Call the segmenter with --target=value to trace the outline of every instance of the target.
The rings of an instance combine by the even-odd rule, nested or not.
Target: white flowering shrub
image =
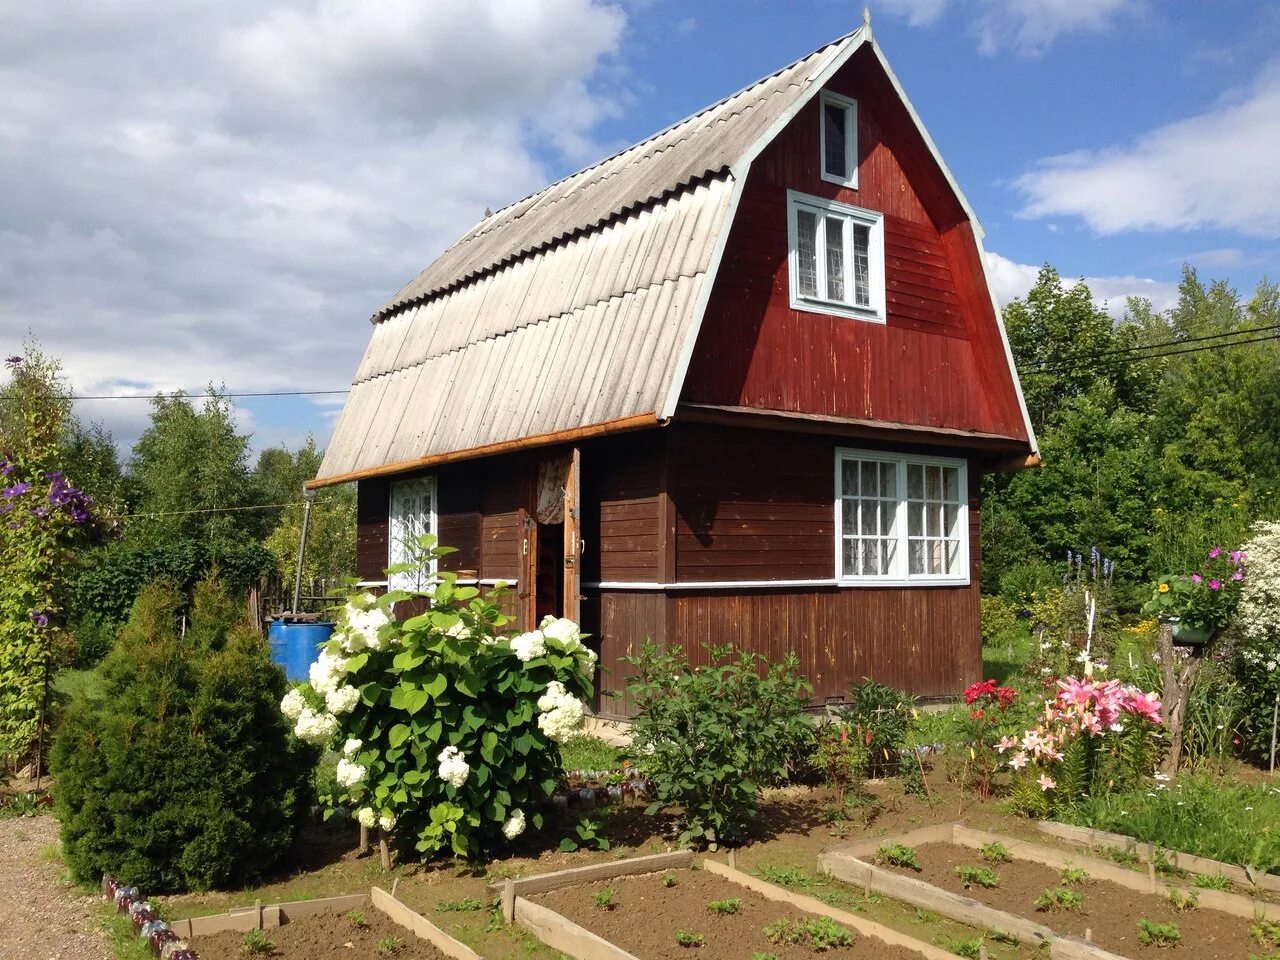
[[[1253,529],[1251,539],[1241,547],[1249,574],[1243,582],[1237,617],[1240,636],[1233,659],[1233,674],[1242,691],[1245,704],[1241,735],[1247,749],[1257,757],[1268,758],[1270,751],[1275,705],[1280,693],[1280,522],[1258,522]]]
[[[540,802],[552,793],[562,772],[558,744],[582,728],[596,660],[572,621],[548,617],[538,630],[509,637],[503,629],[508,622],[491,596],[481,597],[475,587],[457,586],[455,575],[443,573],[423,592],[393,591],[379,598],[365,592],[349,597],[334,635],[311,669],[309,681],[286,695],[279,706],[300,739],[341,752],[329,807],[351,809],[360,824],[394,832],[398,842],[428,856],[446,850],[470,858],[521,835],[527,827],[541,828]],[[393,605],[415,599],[426,611],[403,620],[394,619]],[[448,552],[428,537],[421,541],[422,564]]]

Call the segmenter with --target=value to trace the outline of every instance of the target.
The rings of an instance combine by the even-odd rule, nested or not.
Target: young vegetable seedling
[[[347,915],[348,920],[358,929],[362,929],[368,925],[364,913],[358,910],[352,910]]]
[[[479,898],[469,897],[454,901],[442,901],[437,904],[437,910],[441,912],[467,912],[482,910],[485,904]]]
[[[1225,876],[1218,874],[1213,875],[1203,874],[1195,874],[1192,879],[1193,885],[1198,888],[1224,891],[1229,889],[1231,885],[1231,881]]]
[[[613,910],[616,906],[615,896],[616,892],[612,887],[595,892],[592,896],[593,901],[597,909],[608,910]]]
[[[245,933],[242,941],[245,952],[252,955],[261,955],[270,954],[275,948],[274,942],[269,939],[262,929],[254,929]]]
[[[663,876],[662,883],[665,888],[671,888],[677,885],[677,878],[674,876],[669,874]]]
[[[1198,907],[1199,899],[1195,893],[1171,888],[1168,892],[1168,898],[1173,909],[1177,912],[1185,912],[1193,910]]]
[[[1266,947],[1273,948],[1280,947],[1280,921],[1272,921],[1260,919],[1251,926],[1251,935],[1258,943]]]
[[[741,907],[741,900],[736,898],[729,899],[716,900],[708,902],[707,909],[711,912],[722,915],[737,914]]]
[[[1071,910],[1079,909],[1083,902],[1083,898],[1079,893],[1063,888],[1046,888],[1033,903],[1036,909],[1042,911]]]
[[[849,946],[854,942],[854,937],[850,932],[827,917],[819,917],[803,921],[780,919],[765,927],[763,933],[770,942],[786,944],[804,945],[816,952],[824,952],[833,948]]]
[[[995,873],[987,867],[978,867],[967,865],[960,865],[955,868],[956,875],[967,890],[975,886],[980,886],[986,888],[996,888],[1000,883]]]
[[[1157,923],[1143,917],[1138,923],[1138,941],[1145,946],[1168,947],[1176,945],[1181,941],[1181,934],[1179,929],[1176,925],[1167,923]]]
[[[694,948],[702,946],[705,942],[705,937],[700,934],[677,931],[675,935],[675,940],[681,947],[688,948]]]
[[[919,873],[922,869],[916,852],[912,847],[898,843],[887,843],[880,846],[874,857],[876,863],[885,863],[895,866],[910,868]]]
[[[1079,886],[1090,882],[1092,878],[1084,869],[1076,867],[1067,866],[1060,871],[1059,878],[1061,883],[1066,886]]]
[[[995,841],[984,845],[980,849],[980,855],[982,859],[990,863],[995,864],[1007,863],[1012,861],[1012,857],[1006,847],[1001,842]]]

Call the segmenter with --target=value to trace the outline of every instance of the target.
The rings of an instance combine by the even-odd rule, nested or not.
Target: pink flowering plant
[[[1162,576],[1155,584],[1151,598],[1143,608],[1145,612],[1177,621],[1191,628],[1203,631],[1211,639],[1221,632],[1232,620],[1239,604],[1246,573],[1247,553],[1242,550],[1227,550],[1221,547],[1215,547],[1209,551],[1201,569],[1192,573]]]
[[[1153,770],[1159,751],[1162,718],[1160,696],[1117,681],[1086,678],[1068,678],[1057,681],[1056,697],[1047,701],[1038,722],[1020,736],[1006,736],[996,743],[996,750],[1007,757],[1007,766],[1015,773],[1014,806],[1025,813],[1044,817],[1086,797],[1095,790],[1122,790],[1134,786]]]
[[[972,785],[979,796],[988,796],[991,791],[992,778],[1000,765],[1000,759],[992,744],[1017,720],[1010,710],[1018,699],[1017,692],[1012,688],[1000,685],[992,678],[969,685],[964,692],[964,701],[968,711],[967,719],[961,721],[961,731],[969,751],[965,780]],[[1007,735],[1000,742],[1007,740]]]

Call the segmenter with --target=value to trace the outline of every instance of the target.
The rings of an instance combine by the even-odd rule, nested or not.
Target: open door
[[[566,617],[578,622],[580,615],[580,556],[582,548],[580,524],[580,451],[576,447],[567,454],[543,461],[538,466],[534,508],[525,522],[526,575],[532,588],[528,597],[527,627],[532,630],[545,616]]]

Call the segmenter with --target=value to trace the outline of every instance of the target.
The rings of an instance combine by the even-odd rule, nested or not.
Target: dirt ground
[[[4,920],[0,924],[0,958],[16,960],[107,960],[111,953],[98,919],[98,900],[62,878],[63,867],[57,855],[58,823],[53,816],[45,815],[0,820],[0,889],[5,892]]]
[[[1021,859],[993,866],[983,862],[974,848],[946,843],[930,843],[915,847],[922,870],[918,873],[908,868],[889,868],[955,893],[967,896],[1003,911],[1036,920],[1055,931],[1083,937],[1089,931],[1094,942],[1108,950],[1136,960],[1155,960],[1168,955],[1171,949],[1143,945],[1137,940],[1138,921],[1144,918],[1156,923],[1177,925],[1182,937],[1178,952],[1203,960],[1243,960],[1268,953],[1250,937],[1251,921],[1202,907],[1178,912],[1166,896],[1140,893],[1114,883],[1090,879],[1078,885],[1064,884],[1057,869]],[[1069,888],[1082,896],[1083,902],[1077,909],[1037,910],[1033,901],[1049,888]],[[965,889],[955,870],[962,865],[991,868],[1000,882],[994,889],[976,885]]]
[[[813,916],[767,899],[726,880],[701,871],[681,870],[566,888],[535,899],[569,919],[644,960],[685,960],[691,951],[676,940],[677,931],[700,936],[704,942],[696,948],[696,955],[704,960],[745,960],[756,954],[771,954],[779,960],[810,960],[815,952],[811,947],[771,941],[764,933],[765,927],[780,920],[809,921]],[[856,938],[851,945],[831,948],[828,955],[849,960],[919,960],[919,954],[847,931]],[[739,900],[737,913],[716,913],[707,908],[711,901]],[[593,898],[611,890],[612,908],[598,907]],[[664,886],[663,876],[671,876],[674,886]]]
[[[269,953],[260,954],[274,960],[350,960],[354,958],[388,957],[397,960],[445,960],[444,955],[431,945],[393,922],[371,906],[359,911],[362,924],[358,926],[348,914],[326,914],[302,919],[262,932],[273,944]],[[223,933],[193,940],[192,945],[202,960],[246,960],[244,933]]]

